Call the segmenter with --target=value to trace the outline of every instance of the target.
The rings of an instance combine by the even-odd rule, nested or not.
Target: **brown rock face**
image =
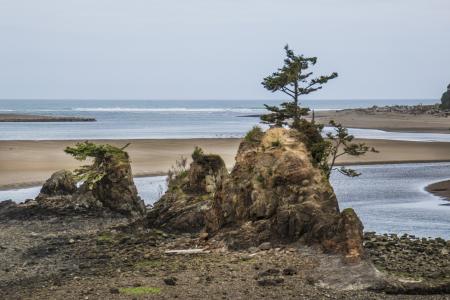
[[[37,198],[37,200],[50,197],[71,195],[75,192],[77,188],[75,179],[71,171],[65,170],[60,170],[51,175],[51,176],[44,184],[40,191],[40,193]]]
[[[104,206],[109,208],[114,211],[137,215],[141,215],[145,213],[145,205],[142,199],[138,195],[137,189],[134,183],[132,173],[131,166],[129,160],[120,160],[110,157],[107,163],[108,166],[107,175],[94,185],[92,192],[93,196],[101,202]]]
[[[340,213],[336,197],[330,184],[321,171],[312,165],[309,152],[304,145],[293,138],[288,130],[280,128],[274,128],[267,131],[259,142],[243,142],[240,146],[236,159],[236,164],[231,174],[224,181],[221,188],[215,195],[211,210],[207,214],[206,228],[209,233],[225,240],[231,247],[240,248],[259,245],[264,242],[285,243],[299,241],[309,244],[319,244],[328,252],[342,253],[351,261],[358,261],[363,254],[362,241],[362,225],[355,213],[351,209]]]
[[[176,175],[169,183],[168,190],[159,201],[155,203],[154,208],[148,213],[147,217],[148,225],[152,227],[158,227],[169,231],[188,232],[194,232],[202,230],[205,225],[205,214],[210,208],[211,201],[217,189],[227,174],[227,170],[223,161],[218,155],[207,155],[201,154],[194,157],[188,171],[183,171]]]

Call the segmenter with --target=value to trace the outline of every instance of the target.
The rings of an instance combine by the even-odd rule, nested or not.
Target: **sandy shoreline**
[[[437,182],[429,185],[424,189],[427,191],[448,201],[450,201],[450,180],[444,180],[446,181]]]
[[[73,145],[77,141],[0,141],[0,189],[9,189],[39,185],[44,181],[54,172],[61,169],[73,169],[82,164],[63,152],[66,146]],[[97,143],[109,143],[113,145],[122,146],[127,143],[131,143],[128,149],[132,162],[134,176],[164,175],[179,157],[183,156],[189,157],[195,146],[199,146],[209,153],[215,153],[222,156],[228,168],[232,168],[240,139],[234,138],[224,139],[216,138],[210,139],[170,139],[160,140],[156,139],[142,140],[98,140]],[[343,158],[337,162],[341,164],[370,164],[393,163],[432,162],[450,161],[450,143],[434,142],[421,142],[378,140],[360,140],[378,149],[381,153],[370,153],[365,156],[357,158]]]
[[[323,124],[327,124],[331,120],[341,123],[346,127],[350,128],[373,129],[377,129],[386,131],[401,132],[418,132],[441,133],[445,133],[450,134],[450,118],[446,117],[440,117],[427,114],[417,114],[417,115],[393,112],[373,113],[369,113],[363,110],[351,109],[335,111],[320,111],[315,113],[315,117],[316,121]]]

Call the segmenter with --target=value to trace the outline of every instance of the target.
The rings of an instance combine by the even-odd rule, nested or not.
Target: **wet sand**
[[[448,201],[450,201],[450,180],[446,180],[446,181],[437,182],[427,186],[425,189],[427,191]]]
[[[62,150],[67,146],[74,145],[76,141],[0,141],[0,189],[6,189],[37,185],[41,184],[54,172],[61,169],[73,169],[84,163],[75,160]],[[170,139],[160,140],[156,139],[142,140],[98,140],[97,143],[109,143],[113,145],[120,146],[131,143],[127,149],[131,157],[133,171],[136,176],[155,175],[163,175],[182,155],[189,158],[195,146],[200,146],[208,153],[215,153],[222,156],[228,168],[232,168],[240,139]],[[434,142],[418,142],[379,140],[359,140],[377,148],[381,153],[370,153],[365,156],[355,158],[349,157],[341,157],[338,164],[366,164],[450,161],[450,143]]]

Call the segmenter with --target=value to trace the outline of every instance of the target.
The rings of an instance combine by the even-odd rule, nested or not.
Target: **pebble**
[[[261,279],[257,281],[258,285],[263,286],[276,286],[280,285],[284,283],[284,279],[282,278],[268,278],[264,279]]]
[[[176,284],[177,279],[174,277],[170,277],[168,278],[164,278],[163,280],[165,284],[171,286],[175,286]]]
[[[270,242],[265,242],[261,244],[260,244],[258,248],[261,250],[266,251],[266,250],[270,250],[271,248],[272,247]]]
[[[297,270],[293,267],[289,267],[284,269],[283,268],[283,272],[282,270],[283,275],[290,276],[297,274]]]

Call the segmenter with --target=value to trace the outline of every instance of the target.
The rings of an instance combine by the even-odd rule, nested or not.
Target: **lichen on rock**
[[[148,226],[161,228],[169,231],[188,232],[194,232],[202,230],[205,225],[205,213],[210,209],[211,200],[227,174],[225,163],[220,156],[212,154],[204,154],[200,148],[196,148],[192,156],[192,162],[187,170],[179,169],[168,182],[168,191],[154,205],[153,209],[148,213],[147,218]]]

